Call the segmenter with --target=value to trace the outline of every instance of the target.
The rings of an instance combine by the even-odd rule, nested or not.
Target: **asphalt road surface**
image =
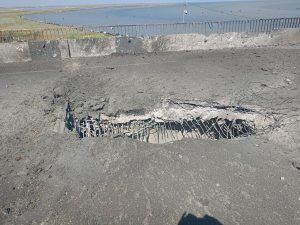
[[[115,55],[101,58],[75,59],[62,61],[4,64],[0,65],[0,224],[194,224],[229,225],[234,224],[251,225],[255,224],[292,225],[300,224],[300,186],[299,119],[300,51],[298,46],[217,50],[191,52],[135,55]],[[165,144],[151,144],[124,138],[91,138],[79,139],[77,134],[63,128],[66,101],[71,100],[74,104],[100,98],[106,99],[102,112],[108,115],[115,115],[121,112],[147,112],[158,106],[162,99],[198,100],[229,105],[237,105],[255,109],[277,116],[279,122],[262,134],[230,140],[199,140],[187,139]],[[53,89],[61,93],[54,98]]]

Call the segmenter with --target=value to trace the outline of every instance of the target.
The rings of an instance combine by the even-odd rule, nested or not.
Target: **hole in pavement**
[[[255,125],[244,120],[231,120],[219,118],[215,118],[207,120],[203,120],[200,118],[195,118],[183,119],[178,121],[155,119],[157,118],[150,118],[146,120],[133,120],[123,123],[115,123],[108,120],[95,119],[88,117],[80,120],[76,125],[76,129],[81,138],[88,137],[98,137],[119,135],[151,143],[163,143],[190,138],[200,139],[205,137],[215,139],[225,138],[230,139],[237,137],[245,137],[256,133]]]
[[[187,139],[233,139],[258,134],[271,122],[271,118],[253,110],[245,108],[232,106],[224,106],[216,104],[200,103],[190,101],[188,102],[176,102],[169,100],[165,100],[161,106],[149,113],[142,114],[134,114],[134,110],[130,110],[131,114],[121,114],[117,116],[107,116],[101,113],[97,119],[90,116],[80,118],[76,118],[73,114],[69,104],[68,105],[66,116],[66,127],[77,132],[80,138],[103,137],[123,137],[135,139],[145,142],[156,144],[160,144]]]

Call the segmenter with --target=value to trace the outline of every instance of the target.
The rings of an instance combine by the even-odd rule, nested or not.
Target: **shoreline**
[[[114,4],[92,5],[68,6],[62,6],[40,7],[30,7],[29,6],[27,10],[26,7],[10,8],[0,8],[0,30],[10,30],[33,29],[41,29],[62,27],[66,25],[58,24],[46,23],[42,21],[33,20],[25,17],[27,15],[39,14],[56,13],[60,13],[70,11],[76,11],[94,9],[117,8],[129,8],[150,7],[154,7],[160,5],[173,5],[171,4],[152,4],[146,3],[144,4]]]

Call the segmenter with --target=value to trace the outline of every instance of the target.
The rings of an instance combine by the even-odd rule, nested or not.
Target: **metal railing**
[[[269,33],[275,30],[287,28],[300,28],[300,17],[293,18],[280,18],[266,19],[244,20],[230,21],[208,22],[183,23],[161,24],[126,25],[100,26],[69,27],[61,27],[49,29],[21,30],[0,30],[0,42],[24,41],[33,40],[48,40],[67,39],[100,38],[109,35],[136,37],[175,34],[195,33],[207,35],[216,33],[218,34],[222,33],[235,32],[262,33]]]
[[[145,36],[165,35],[172,34],[197,33],[207,35],[215,33],[239,32],[260,33],[269,33],[274,30],[286,28],[300,28],[300,17],[295,18],[284,18],[264,19],[246,20],[230,21],[208,22],[183,23],[163,24],[128,25],[105,26],[91,27],[85,27],[85,29],[92,31],[98,32],[102,32],[114,35],[118,35],[134,37]]]

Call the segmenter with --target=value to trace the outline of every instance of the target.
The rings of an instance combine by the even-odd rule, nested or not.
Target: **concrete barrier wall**
[[[31,58],[33,61],[44,60],[53,60],[60,59],[61,57],[61,51],[59,47],[59,41],[29,41],[28,44],[30,52]]]
[[[116,53],[116,41],[115,37],[109,37],[111,38],[95,39],[89,39],[73,40],[69,40],[67,41],[69,49],[69,57],[75,58],[80,57],[96,57],[108,55],[115,53]]]
[[[300,42],[300,29],[287,29],[283,30],[279,30],[275,32],[272,33],[272,40],[273,44],[278,45],[284,45],[295,44],[299,44]]]
[[[234,48],[279,45],[300,44],[300,29],[288,29],[284,30],[276,31],[271,34],[257,34],[237,33],[213,34],[209,36],[198,34],[189,34],[171,35],[152,37],[139,38],[119,37],[111,37],[100,39],[68,40],[46,41],[37,41],[25,43],[18,43],[0,44],[0,63],[15,62],[21,62],[41,60],[53,60],[70,58],[89,57],[96,57],[114,54],[132,54],[157,52],[161,52],[214,49]]]
[[[0,44],[0,63],[20,62],[25,62],[33,60],[31,58],[28,43],[2,43],[4,44]]]

